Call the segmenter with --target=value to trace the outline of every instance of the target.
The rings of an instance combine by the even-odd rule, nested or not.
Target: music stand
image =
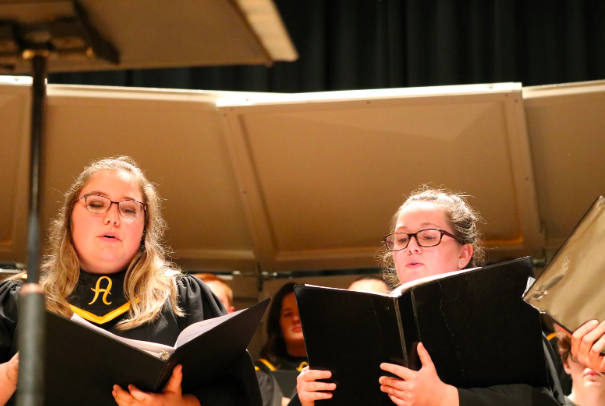
[[[21,288],[19,345],[20,353],[19,382],[17,393],[17,405],[43,405],[44,368],[42,362],[44,351],[44,293],[39,283],[40,239],[40,209],[43,192],[40,188],[41,167],[43,160],[44,113],[47,74],[57,72],[215,65],[254,64],[271,65],[274,60],[291,61],[298,58],[272,0],[253,1],[173,0],[167,2],[160,0],[88,0],[72,1],[38,0],[15,0],[0,3],[0,74],[31,73],[33,78],[31,114],[30,183],[28,235],[27,283]]]

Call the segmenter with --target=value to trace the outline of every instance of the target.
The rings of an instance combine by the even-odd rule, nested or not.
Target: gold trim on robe
[[[259,358],[258,360],[264,364],[266,366],[272,371],[275,371],[276,369],[269,361],[263,358]]]
[[[103,316],[98,316],[92,313],[79,308],[70,304],[70,307],[74,313],[87,320],[97,324],[103,324],[112,320],[129,311],[130,307],[130,302],[126,302],[125,304],[117,308]]]

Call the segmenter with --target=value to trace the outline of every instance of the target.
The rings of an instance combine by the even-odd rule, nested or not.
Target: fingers
[[[112,394],[113,395],[116,402],[119,406],[127,406],[132,405],[135,401],[135,400],[129,392],[124,390],[118,385],[114,385],[113,387]]]
[[[576,341],[575,346],[577,349],[576,357],[580,363],[593,369],[599,368],[603,360],[603,356],[600,351],[605,347],[605,321],[599,324],[595,321],[592,321],[579,328],[573,335],[572,338],[572,353],[573,355],[574,341]],[[589,330],[585,334],[581,335],[585,330]],[[585,328],[586,325],[591,326]]]
[[[593,320],[587,322],[576,330],[572,335],[571,350],[573,355],[577,356],[580,350],[580,345],[582,344],[582,340],[585,336],[588,333],[596,328],[598,324],[598,320]]]
[[[171,392],[181,394],[181,386],[183,374],[182,373],[182,365],[177,365],[173,370],[171,377],[163,389],[163,393]]]
[[[18,381],[19,361],[19,353],[17,352],[4,366],[6,378],[11,384],[16,386]]]
[[[555,323],[554,325],[555,329],[566,334],[567,335],[571,337],[572,335],[571,333],[558,324]]]
[[[407,403],[403,400],[391,394],[388,394],[389,397],[393,403],[399,406],[405,406],[406,404]]]
[[[148,393],[142,391],[137,388],[133,385],[129,385],[128,388],[130,393],[135,400],[142,403],[149,402],[151,401],[152,397],[152,395]]]
[[[312,383],[321,384],[321,382],[313,382],[319,379],[329,379],[333,374],[329,371],[308,369],[306,366],[297,378],[297,384],[302,383]]]
[[[405,385],[404,385],[406,381],[399,378],[396,378],[387,376],[383,376],[379,378],[379,383],[380,383],[382,389],[382,386],[392,388],[396,390],[400,391],[405,389]]]
[[[329,392],[303,392],[298,392],[300,402],[302,406],[313,405],[315,401],[327,399],[331,399],[333,396],[333,394]]]
[[[605,345],[605,333],[601,335],[600,335],[593,344],[591,348],[591,352],[594,352],[595,354],[602,355],[600,354]],[[601,326],[605,324],[605,321],[604,320],[599,327],[600,330]],[[605,325],[603,329],[605,330]]]
[[[603,363],[605,362],[605,358],[601,352],[605,348],[605,320],[594,330],[586,335],[583,341],[586,340],[589,344],[591,339],[593,340],[589,350],[588,357],[588,366],[593,369],[597,370],[601,372],[605,371],[603,368]],[[602,330],[604,333],[600,333]]]
[[[599,365],[598,371],[602,373],[605,373],[605,358],[604,356]]]
[[[128,391],[123,389],[118,385],[113,386],[112,394],[119,406],[129,406],[143,404],[149,404],[153,400],[152,395],[142,391],[137,388],[133,385],[128,385]]]
[[[380,383],[381,382],[380,390],[388,394],[391,400],[396,399],[402,400],[406,398],[406,393],[405,393],[403,385],[406,381],[398,380],[400,382],[393,382],[382,378],[386,378],[388,377],[382,377]],[[392,385],[402,385],[400,388]],[[394,380],[398,378],[396,378],[389,378]]]
[[[408,368],[399,365],[387,363],[381,363],[380,368],[385,371],[389,372],[405,380],[409,380],[414,379],[416,372],[411,370]]]
[[[434,367],[434,365],[430,356],[428,352],[422,343],[419,343],[417,347],[417,351],[421,362],[423,367]]]
[[[142,391],[137,388],[133,385],[128,385],[128,392],[117,385],[114,385],[112,393],[119,406],[144,405],[159,404],[158,401],[162,396],[172,396],[175,394],[181,398],[182,366],[178,364],[173,370],[171,377],[163,390],[163,395],[153,394]]]
[[[398,405],[408,405],[413,404],[414,398],[414,385],[413,383],[397,378],[384,376],[379,379],[380,385],[381,383],[380,389],[382,392],[387,393],[392,402]]]
[[[297,391],[301,402],[303,406],[313,405],[315,401],[319,400],[332,398],[332,393],[326,392],[319,392],[322,391],[331,391],[337,388],[334,383],[316,382],[319,379],[329,379],[332,375],[331,371],[313,370],[305,367],[301,373],[297,378]]]
[[[380,390],[388,394],[392,402],[398,405],[435,405],[458,404],[458,394],[457,389],[445,384],[440,380],[431,358],[423,345],[419,344],[417,349],[419,357],[422,362],[422,368],[418,371],[413,371],[405,367],[398,365],[386,363],[381,364],[380,368],[397,376],[383,376],[379,378],[380,385]]]
[[[318,379],[327,379],[331,377],[331,372],[328,371],[311,370],[305,375],[301,374],[297,379],[297,389],[307,392],[328,391],[333,390],[337,387],[334,383],[320,382],[315,381]]]

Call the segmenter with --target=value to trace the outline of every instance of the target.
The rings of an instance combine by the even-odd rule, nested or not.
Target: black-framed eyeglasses
[[[92,194],[90,195],[84,195],[77,200],[84,199],[86,209],[91,213],[96,214],[106,214],[110,209],[112,204],[117,204],[119,214],[126,219],[137,220],[146,209],[146,204],[135,200],[125,200],[118,202],[113,201],[105,196]]]
[[[458,241],[456,236],[442,229],[435,228],[421,229],[415,233],[404,233],[398,232],[390,234],[384,237],[383,244],[391,251],[399,251],[407,248],[412,237],[416,239],[418,246],[425,247],[433,247],[439,245],[444,235],[446,235]]]

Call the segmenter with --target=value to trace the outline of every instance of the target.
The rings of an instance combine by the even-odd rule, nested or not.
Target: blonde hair
[[[390,232],[394,232],[398,218],[403,209],[409,204],[415,202],[428,202],[432,203],[443,210],[453,230],[453,233],[461,244],[470,244],[473,248],[473,256],[465,268],[470,268],[484,265],[485,250],[480,246],[481,236],[476,224],[483,221],[478,212],[467,203],[465,195],[453,192],[447,189],[441,188],[434,188],[428,185],[423,185],[418,189],[413,191],[399,208],[392,219]],[[393,260],[393,256],[392,252],[384,248],[379,251],[378,257],[383,268],[383,276],[389,285],[396,286],[400,283],[398,279]]]
[[[41,269],[41,283],[46,295],[46,305],[49,311],[68,317],[72,315],[67,299],[75,288],[80,275],[80,263],[73,243],[72,232],[72,212],[82,190],[96,173],[101,171],[124,172],[132,176],[139,184],[146,206],[144,231],[139,249],[129,263],[124,283],[124,294],[131,304],[128,318],[118,323],[117,328],[121,330],[131,329],[152,321],[159,315],[165,303],[168,299],[173,310],[179,317],[185,313],[178,307],[178,295],[175,278],[180,276],[180,271],[165,258],[165,250],[162,240],[166,225],[160,213],[160,199],[155,187],[145,176],[143,172],[130,157],[121,156],[97,160],[87,166],[64,196],[61,210],[50,226],[49,235],[49,254],[44,259]]]

